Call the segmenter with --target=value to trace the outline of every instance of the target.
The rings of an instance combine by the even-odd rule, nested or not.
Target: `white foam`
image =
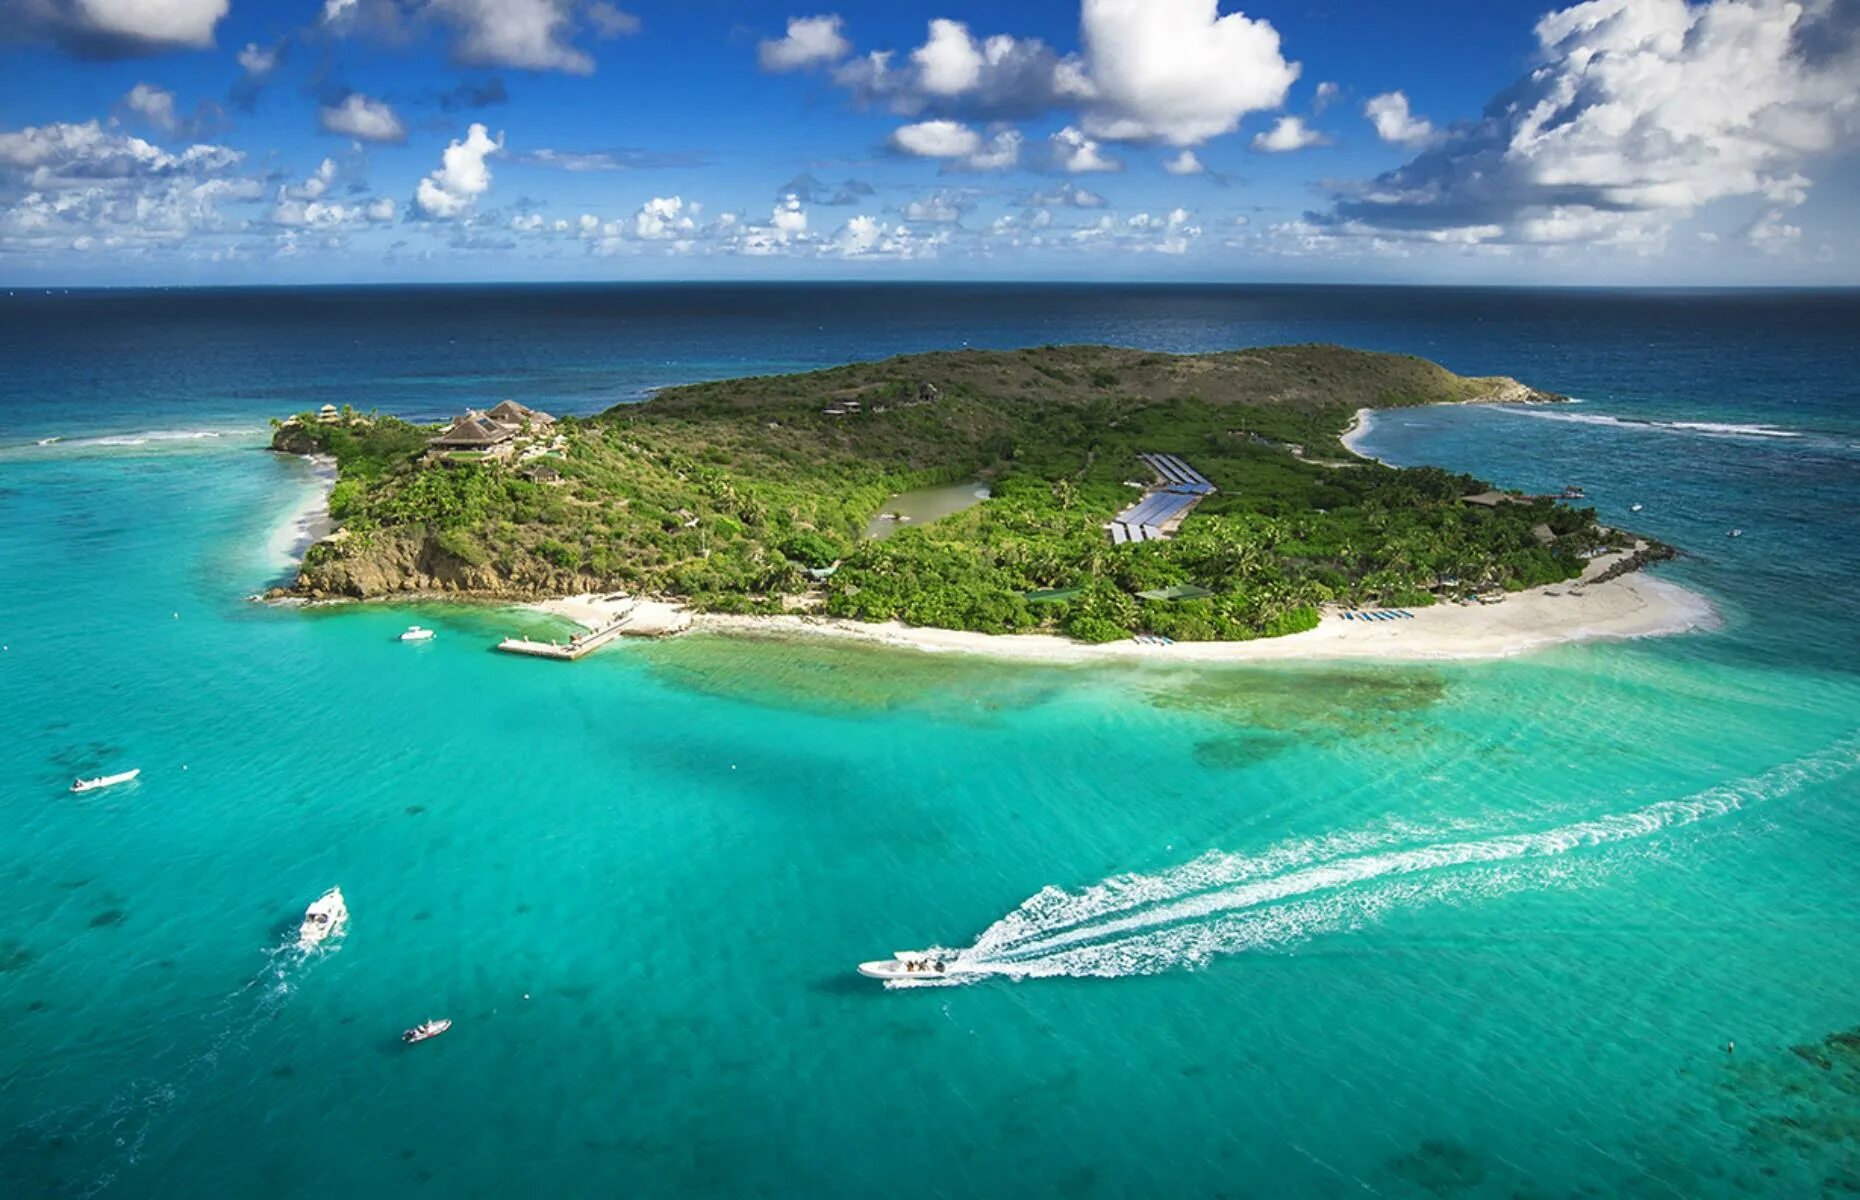
[[[1368,923],[1387,910],[1464,894],[1495,895],[1523,886],[1579,879],[1586,865],[1557,861],[1572,851],[1629,843],[1790,794],[1807,784],[1837,778],[1860,767],[1860,735],[1851,735],[1826,749],[1740,781],[1625,812],[1546,829],[1412,844],[1413,831],[1385,830],[1292,844],[1252,856],[1214,852],[1159,874],[1119,876],[1076,893],[1045,887],[981,935],[973,946],[956,956],[963,982],[991,974],[1018,978],[1060,975],[1116,976],[1198,965],[1216,955],[1274,946]]]
[[[1804,432],[1767,424],[1747,424],[1724,422],[1686,421],[1664,421],[1552,410],[1538,407],[1493,406],[1494,410],[1520,416],[1560,422],[1674,433],[1688,433],[1719,437],[1746,438],[1797,439],[1810,436]]]

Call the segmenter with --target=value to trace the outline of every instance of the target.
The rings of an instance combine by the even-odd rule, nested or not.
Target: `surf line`
[[[1196,965],[1214,956],[1280,944],[1374,919],[1385,911],[1478,890],[1492,894],[1568,873],[1569,864],[1557,861],[1574,851],[1628,843],[1787,796],[1809,785],[1842,777],[1860,767],[1860,730],[1817,751],[1752,776],[1633,810],[1542,830],[1395,847],[1371,835],[1330,839],[1314,848],[1283,849],[1256,856],[1213,853],[1154,876],[1122,875],[1075,893],[1048,886],[982,933],[970,949],[954,952],[957,969],[947,982],[972,982],[982,977],[1121,976]]]

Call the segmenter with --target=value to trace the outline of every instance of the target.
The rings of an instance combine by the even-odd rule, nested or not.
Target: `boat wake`
[[[168,1077],[137,1079],[102,1104],[65,1107],[44,1112],[16,1130],[6,1142],[11,1148],[43,1152],[48,1178],[56,1178],[58,1194],[90,1198],[103,1193],[142,1159],[150,1137],[163,1115],[185,1102],[218,1068],[238,1055],[263,1027],[279,1017],[311,966],[340,947],[339,939],[308,949],[299,946],[295,927],[283,942],[266,951],[266,965],[200,1018],[206,1038]]]
[[[972,947],[953,953],[949,978],[910,982],[907,986],[947,986],[991,977],[1117,977],[1201,966],[1217,955],[1274,948],[1370,923],[1386,912],[1441,900],[1485,896],[1579,880],[1606,867],[1608,849],[1723,816],[1860,769],[1860,732],[1822,750],[1743,780],[1633,810],[1540,830],[1473,836],[1460,829],[1417,844],[1412,829],[1356,834],[1287,845],[1254,856],[1214,852],[1160,873],[1121,875],[1075,892],[1048,886],[983,932]]]

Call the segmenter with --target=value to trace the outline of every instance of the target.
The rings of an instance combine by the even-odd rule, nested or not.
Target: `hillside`
[[[1604,541],[1589,515],[1543,501],[1480,507],[1460,502],[1486,484],[1433,469],[1397,470],[1356,460],[1336,440],[1357,408],[1487,400],[1552,399],[1505,378],[1465,379],[1425,360],[1321,346],[1291,346],[1185,356],[1100,347],[940,352],[791,375],[672,387],[647,402],[552,426],[554,450],[523,465],[452,454],[442,466],[420,461],[428,431],[388,418],[319,425],[306,418],[279,432],[278,448],[333,452],[342,471],[331,505],[338,531],[308,554],[295,591],[301,595],[370,597],[433,590],[512,598],[615,589],[681,597],[700,608],[743,612],[805,607],[845,616],[998,631],[1052,628],[1097,641],[1146,629],[1182,638],[1244,638],[1305,627],[1325,599],[1423,605],[1439,585],[1520,587],[1573,577],[1583,552]],[[1189,514],[1172,540],[1113,546],[1104,526],[1151,478],[1140,452],[1180,455],[1219,489]],[[984,478],[994,497],[966,512],[877,541],[862,538],[866,523],[898,489]],[[1144,601],[1136,592],[1187,584],[1210,596]],[[805,572],[839,565],[823,582]]]

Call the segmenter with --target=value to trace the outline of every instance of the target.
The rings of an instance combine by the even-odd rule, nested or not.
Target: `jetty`
[[[567,643],[542,641],[517,637],[507,637],[497,644],[496,649],[503,652],[566,661],[575,661],[612,641],[623,633],[633,616],[633,611],[628,609],[604,625],[573,635]]]
[[[1210,482],[1181,459],[1173,455],[1145,453],[1138,457],[1157,474],[1157,481],[1136,503],[1116,515],[1108,527],[1113,544],[1164,540],[1196,504],[1216,490]]]

